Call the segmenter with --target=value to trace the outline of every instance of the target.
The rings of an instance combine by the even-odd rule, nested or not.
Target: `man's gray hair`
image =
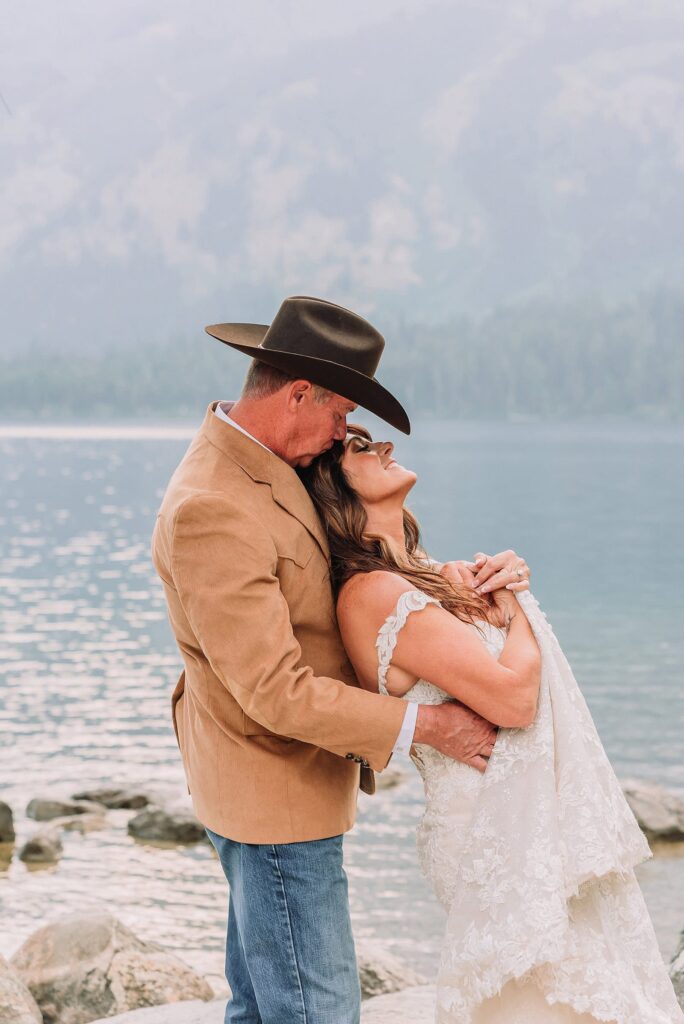
[[[263,399],[271,396],[291,382],[300,379],[308,379],[302,375],[296,376],[288,374],[257,359],[253,359],[248,369],[242,388],[241,397],[253,400]],[[313,383],[314,401],[320,404],[325,404],[334,393]]]

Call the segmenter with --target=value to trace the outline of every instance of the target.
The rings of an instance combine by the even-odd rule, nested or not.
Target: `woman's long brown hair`
[[[384,538],[366,533],[367,513],[359,496],[349,483],[341,465],[345,448],[343,442],[337,440],[330,449],[298,472],[311,497],[325,528],[330,549],[332,585],[336,597],[344,583],[354,575],[379,570],[397,573],[440,602],[444,608],[463,621],[470,622],[488,617],[490,607],[484,598],[474,593],[468,585],[454,583],[425,563],[418,521],[407,508],[403,508],[403,526],[407,557],[398,559]],[[370,433],[361,426],[349,425],[348,432],[372,441]]]

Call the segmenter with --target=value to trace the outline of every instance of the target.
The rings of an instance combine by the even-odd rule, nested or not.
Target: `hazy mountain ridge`
[[[587,297],[580,303],[553,304],[540,302],[524,307],[501,308],[478,321],[463,316],[440,326],[388,322],[385,330],[387,341],[377,378],[404,403],[412,416],[434,415],[465,419],[566,418],[621,416],[680,421],[684,412],[684,294],[660,292],[614,306]],[[0,361],[0,420],[195,420],[212,398],[237,398],[248,363],[246,357],[198,332],[137,348],[114,346],[91,354],[57,353],[46,359],[40,348]]]
[[[0,296],[3,350],[15,351],[30,343],[57,349],[141,344],[224,319],[269,320],[284,294],[321,294],[379,318],[402,315],[410,321],[439,324],[463,312],[483,312],[496,305],[575,297],[589,289],[621,301],[642,288],[678,286],[684,271],[684,60],[684,9],[679,4],[622,2],[474,4],[384,1],[369,13],[358,2],[325,18],[304,0],[278,8],[261,0],[240,16],[200,0],[190,8],[174,2],[94,10],[79,0],[68,0],[60,14],[19,11],[6,38],[1,87],[12,114],[2,110],[6,170],[0,172]]]

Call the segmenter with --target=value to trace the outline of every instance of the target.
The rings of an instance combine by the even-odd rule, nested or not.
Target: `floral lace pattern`
[[[651,854],[607,758],[585,702],[548,621],[530,592],[516,595],[540,646],[542,675],[536,721],[527,729],[501,729],[485,775],[451,760],[429,746],[415,745],[412,756],[423,778],[427,806],[416,837],[421,866],[448,914],[438,976],[436,1024],[486,1024],[515,1019],[522,991],[534,996],[523,1016],[526,1024],[605,1022],[613,1024],[672,1024],[683,1021],[633,869]],[[386,676],[399,633],[410,613],[439,602],[418,590],[401,594],[394,615],[388,617],[377,636],[379,690],[386,693]],[[451,699],[446,692],[421,679],[405,694],[405,700],[435,704]],[[506,640],[504,631],[482,622],[483,641],[492,655],[498,657]]]

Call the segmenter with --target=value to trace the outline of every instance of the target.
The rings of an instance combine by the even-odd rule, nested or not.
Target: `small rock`
[[[145,807],[150,803],[150,799],[145,793],[123,788],[109,788],[101,787],[81,792],[73,795],[72,799],[78,801],[88,801],[101,804],[110,809],[139,809]]]
[[[180,843],[192,843],[208,839],[204,827],[192,813],[183,809],[175,810],[166,810],[162,808],[147,808],[132,818],[128,824],[128,833],[136,838],[146,840],[175,842]]]
[[[63,851],[62,843],[56,830],[46,829],[35,834],[26,841],[19,852],[19,859],[27,863],[54,863],[58,861]]]
[[[376,790],[387,790],[395,787],[405,779],[405,773],[397,769],[386,769],[375,774],[375,778]]]
[[[649,839],[669,841],[684,841],[684,799],[671,791],[656,784],[639,780],[628,779],[622,781],[622,787],[628,802],[640,826]]]
[[[400,993],[380,996],[369,1000],[362,1005],[361,1024],[433,1024],[435,1017],[435,990],[430,984],[406,989]]]
[[[427,980],[384,949],[382,945],[364,940],[356,940],[356,950],[362,997],[366,999],[390,993],[398,992],[409,987],[424,985]]]
[[[0,843],[12,843],[15,839],[15,834],[12,811],[9,805],[0,800]]]
[[[205,979],[178,958],[155,943],[142,940],[109,913],[97,911],[66,916],[34,932],[12,959],[12,965],[30,989],[46,1020],[53,1024],[86,1024],[103,1017],[107,1018],[145,1006],[154,1006],[186,1000],[211,1000],[214,994]]]
[[[27,816],[39,821],[51,820],[55,818],[90,813],[101,813],[101,805],[85,801],[64,800],[52,798],[43,798],[39,797],[31,800],[28,805],[26,812]]]
[[[0,872],[4,872],[10,867],[12,860],[15,848],[13,844],[4,843],[6,844],[0,844]]]
[[[679,945],[674,955],[670,965],[670,977],[672,981],[676,996],[680,1005],[684,1009],[684,930],[680,935],[680,940]]]
[[[56,818],[51,821],[51,827],[60,828],[66,831],[75,831],[85,834],[89,832],[99,830],[105,827],[107,823],[104,813],[93,812],[79,815],[67,816],[63,818]]]
[[[0,1024],[43,1024],[43,1018],[39,1008],[31,993],[20,977],[0,955]]]

